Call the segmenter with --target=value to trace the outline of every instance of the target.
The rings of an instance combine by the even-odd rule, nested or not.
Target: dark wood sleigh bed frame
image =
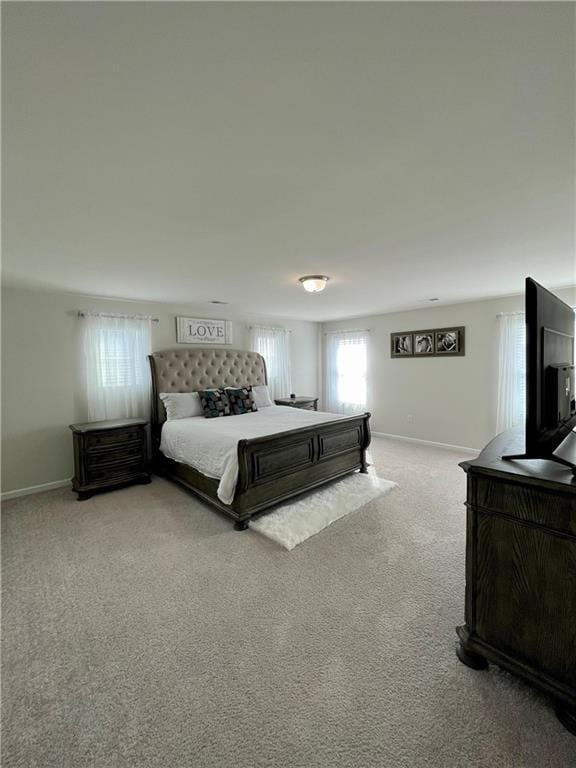
[[[218,480],[206,476],[190,466],[176,462],[164,456],[159,449],[162,426],[166,418],[164,406],[159,397],[160,392],[189,392],[209,388],[267,384],[265,360],[258,353],[218,348],[161,350],[149,356],[152,380],[152,439],[154,471],[181,484],[236,521],[235,528],[241,530],[247,527],[250,518],[288,499],[355,471],[367,472],[366,450],[370,442],[369,412],[339,420],[256,438],[238,440],[239,474],[233,503],[226,505],[217,498]]]

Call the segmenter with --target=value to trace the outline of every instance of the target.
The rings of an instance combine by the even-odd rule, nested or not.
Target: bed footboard
[[[239,441],[238,448],[239,473],[235,497],[231,506],[236,519],[242,521],[269,507],[356,470],[367,472],[366,451],[370,443],[369,412],[360,415],[269,436]]]
[[[369,412],[361,415],[259,438],[240,440],[238,444],[239,473],[233,502],[229,505],[222,503],[217,496],[218,481],[204,475],[192,467],[178,463],[163,456],[158,449],[155,450],[154,471],[183,485],[235,521],[235,527],[240,530],[245,529],[250,518],[279,503],[357,470],[367,472],[366,451],[370,442]]]

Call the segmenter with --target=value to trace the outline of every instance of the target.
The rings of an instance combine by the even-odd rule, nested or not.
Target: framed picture
[[[176,325],[177,343],[182,344],[197,344],[224,345],[232,343],[232,326],[231,321],[216,319],[205,319],[181,317],[176,317]]]
[[[411,333],[400,333],[391,335],[391,357],[405,357],[412,356],[413,352],[413,339]]]
[[[434,355],[435,351],[435,346],[434,331],[424,331],[422,332],[414,333],[414,354],[418,356]]]
[[[436,355],[450,355],[455,356],[464,354],[464,327],[458,327],[456,328],[440,329],[435,331],[435,347]]]
[[[409,358],[444,356],[463,356],[465,352],[465,326],[419,330],[407,332],[396,332],[391,334],[391,357],[396,358],[402,357]]]

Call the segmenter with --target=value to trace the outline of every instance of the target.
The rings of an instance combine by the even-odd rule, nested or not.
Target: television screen
[[[574,349],[575,315],[571,307],[530,278],[526,278],[526,341],[527,347],[526,370],[527,411],[526,422],[526,453],[528,457],[543,458],[549,457],[568,436],[576,424],[576,413],[574,387]]]

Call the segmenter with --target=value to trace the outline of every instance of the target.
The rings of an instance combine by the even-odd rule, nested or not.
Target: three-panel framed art
[[[391,357],[396,358],[406,357],[461,356],[465,355],[465,326],[453,327],[421,330],[391,333]]]

